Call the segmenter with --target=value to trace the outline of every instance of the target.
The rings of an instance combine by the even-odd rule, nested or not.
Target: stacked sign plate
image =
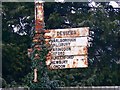
[[[87,55],[88,53],[88,43],[89,29],[88,27],[85,27],[81,28],[75,28],[65,29],[61,29],[47,30],[48,32],[44,34],[45,40],[47,45],[48,43],[52,48],[47,55],[46,60],[46,65],[51,69],[56,69],[73,68],[79,68],[88,67]]]

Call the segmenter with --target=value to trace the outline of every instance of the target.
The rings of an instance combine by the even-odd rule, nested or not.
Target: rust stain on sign
[[[35,15],[36,24],[43,22],[44,18],[44,14],[43,5],[42,4],[44,3],[40,2],[36,2],[35,14],[36,16]],[[38,29],[39,29],[39,28],[38,27]]]
[[[89,35],[89,28],[88,27],[85,27],[81,28],[76,28],[62,29],[57,29],[49,30],[48,29],[49,33],[45,33],[44,37],[48,37],[48,36],[52,38],[63,38],[74,37],[87,36]]]
[[[45,40],[45,44],[50,45],[52,48],[49,52],[46,57],[46,64],[49,69],[56,69],[73,68],[79,68],[79,67],[83,68],[88,67],[87,55],[88,53],[88,44],[89,28],[87,27],[83,27],[85,28],[79,28],[63,29],[58,29],[50,30],[46,30],[44,36]]]
[[[51,53],[53,56],[58,56],[71,55],[86,55],[87,53],[87,47],[75,46],[69,46],[67,47],[56,47],[52,48]]]
[[[74,38],[52,38],[51,40],[49,39],[45,39],[45,42],[48,42],[49,40],[49,44],[50,44],[54,47],[68,46],[87,46],[88,44],[88,38],[86,37],[78,37]]]
[[[87,55],[83,56],[70,56],[66,57],[68,56],[64,57],[65,56],[62,57],[62,56],[58,58],[63,58],[62,60],[56,59],[48,59],[46,60],[46,64],[49,68],[50,69],[58,69],[71,68],[78,68],[81,67],[81,68],[85,67],[83,68],[88,67]],[[57,57],[56,56],[56,58],[57,58]]]

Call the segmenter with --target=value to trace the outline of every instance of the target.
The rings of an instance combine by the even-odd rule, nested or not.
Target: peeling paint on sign
[[[64,56],[63,57],[61,56],[61,57],[58,57],[58,58],[64,58],[62,60],[60,59],[60,60],[59,59],[47,59],[46,64],[50,69],[78,68],[78,67],[84,67],[85,68],[85,67],[88,67],[88,60],[87,60],[87,55],[84,56],[68,56],[68,57],[67,56],[65,57]],[[57,57],[56,58],[57,58]]]
[[[67,47],[56,47],[52,48],[51,53],[53,56],[58,56],[71,55],[83,55],[87,54],[87,47],[75,46],[69,46]]]
[[[88,44],[89,28],[87,27],[82,27],[84,28],[79,28],[63,29],[58,29],[50,30],[46,30],[46,33],[44,35],[45,40],[45,44],[50,45],[51,49],[47,55],[46,58],[46,64],[49,69],[56,69],[73,68],[79,68],[79,67],[83,68],[88,67],[87,55],[88,53]]]
[[[57,29],[49,30],[48,29],[49,33],[45,33],[45,35],[43,36],[47,37],[48,36],[52,38],[63,38],[74,37],[87,36],[89,35],[89,28],[87,27],[83,27],[85,28],[76,28],[62,29]]]
[[[86,37],[78,37],[74,38],[52,38],[51,40],[49,39],[45,39],[45,42],[48,42],[49,40],[49,44],[50,44],[54,47],[68,46],[87,46],[88,44],[88,38]]]

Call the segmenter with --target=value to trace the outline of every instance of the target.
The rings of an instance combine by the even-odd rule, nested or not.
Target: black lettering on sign
[[[71,51],[71,47],[59,47],[57,48],[55,47],[51,50],[56,51]]]
[[[65,46],[63,47],[67,46],[70,46],[70,43],[66,43],[56,42],[57,43],[52,43],[52,46],[54,47],[58,47]]]
[[[73,56],[66,56],[66,59],[73,59],[75,57]]]
[[[72,31],[57,31],[57,36],[67,36],[70,35],[68,36],[72,35],[76,35],[78,33],[74,30]]]
[[[52,58],[55,60],[59,60],[68,59],[73,59],[75,57],[73,56],[57,56]]]
[[[66,43],[72,42],[76,42],[76,38],[52,38],[51,41],[52,43],[59,42],[68,42]]]
[[[58,52],[59,57],[60,56],[65,55],[65,53],[63,52]]]
[[[60,60],[65,59],[64,56],[59,56],[52,58],[55,59]]]
[[[57,55],[57,52],[52,52],[53,55]]]
[[[58,64],[66,64],[67,62],[67,60],[60,60],[59,59]]]
[[[65,65],[54,65],[50,67],[53,69],[60,69],[65,68]]]
[[[57,60],[52,60],[51,63],[53,65],[60,64],[58,65],[62,64],[66,64],[68,61],[67,60],[63,60],[55,61]]]
[[[71,39],[70,39],[64,38],[66,39],[60,39],[60,42],[75,42],[77,40],[75,38]]]
[[[52,60],[51,64],[55,64],[57,62],[53,61]]]
[[[59,42],[59,40],[54,38],[55,39],[51,39],[51,42]]]

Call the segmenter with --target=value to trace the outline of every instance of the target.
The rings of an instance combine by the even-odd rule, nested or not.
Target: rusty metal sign
[[[88,44],[88,38],[86,37],[77,37],[75,38],[55,38],[49,39],[45,39],[45,42],[48,43],[54,47],[58,47],[65,46],[63,47],[70,46],[87,46]]]
[[[46,30],[47,32],[44,34],[45,42],[47,45],[51,46],[51,50],[49,52],[46,57],[46,65],[47,65],[49,69],[58,69],[71,68],[88,67],[87,57],[88,51],[88,43],[89,29],[88,27],[84,27],[82,28],[78,28],[62,29]]]
[[[36,31],[38,31],[43,28],[44,28],[44,23],[43,25],[44,19],[44,15],[43,2],[41,1],[35,1],[35,7],[36,5],[35,10],[35,25],[36,23],[35,27]]]
[[[58,29],[48,30],[48,33],[45,33],[44,37],[47,38],[47,37],[54,38],[63,38],[74,37],[87,36],[89,35],[89,28],[88,27],[84,27],[82,28],[76,28],[62,29]]]
[[[71,68],[77,68],[82,67],[83,68],[88,67],[88,64],[87,55],[83,56],[64,56],[56,57],[53,59],[48,59],[46,60],[46,64],[49,69],[58,69]]]
[[[65,47],[53,47],[51,51],[52,56],[58,56],[71,55],[86,55],[87,53],[87,47],[75,46],[69,46]]]

